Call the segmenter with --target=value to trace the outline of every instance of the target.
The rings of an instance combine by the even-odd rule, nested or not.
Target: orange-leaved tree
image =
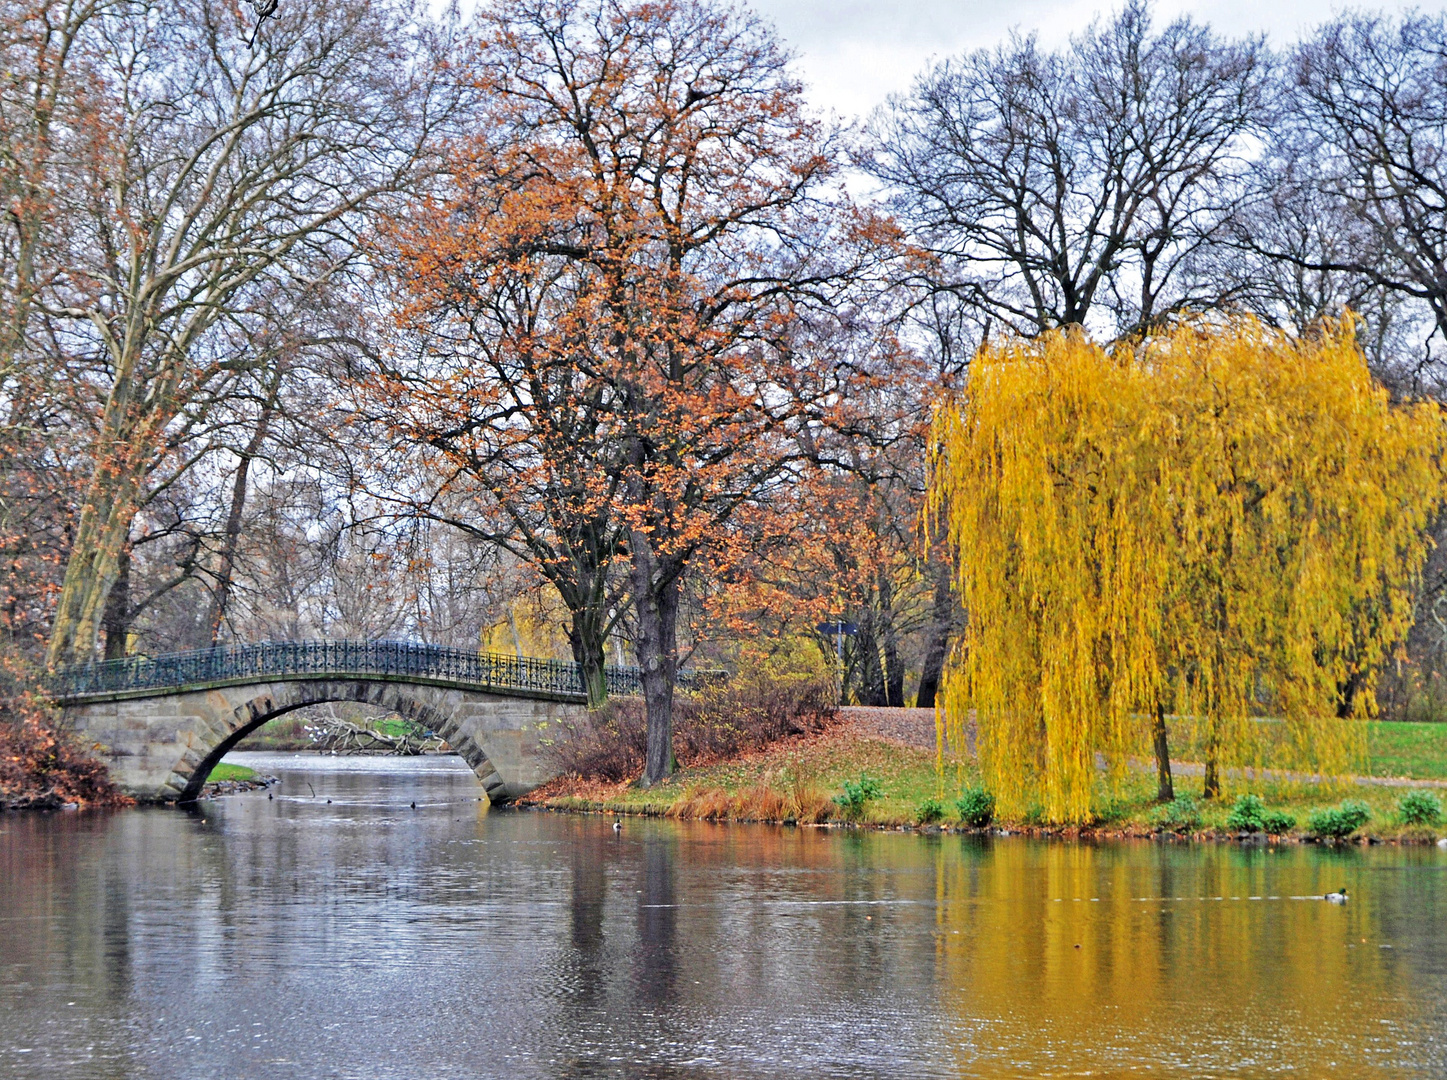
[[[827,350],[838,370],[850,370],[846,399],[817,412],[800,437],[808,461],[767,504],[752,505],[731,524],[729,544],[709,554],[710,579],[705,608],[711,624],[729,638],[757,652],[779,647],[798,635],[811,638],[836,667],[841,702],[898,707],[907,700],[906,668],[921,661],[920,690],[931,708],[944,651],[935,649],[937,638],[950,632],[955,601],[945,576],[942,620],[930,595],[938,552],[928,553],[920,535],[926,442],[936,383],[926,364],[895,337],[886,311],[872,319],[864,316],[810,342],[810,350]]]
[[[1206,760],[1205,796],[1219,795],[1224,765],[1259,763],[1271,752],[1281,762],[1340,774],[1361,749],[1353,712],[1371,711],[1375,674],[1411,624],[1411,590],[1427,549],[1426,527],[1444,501],[1444,425],[1436,406],[1394,403],[1371,378],[1348,323],[1323,325],[1302,339],[1242,320],[1186,323],[1158,336],[1105,349],[1073,330],[995,343],[976,357],[964,395],[937,413],[931,495],[948,531],[969,623],[946,682],[949,723],[958,730],[975,710],[983,770],[1005,806],[1019,812],[1036,800],[1050,821],[1086,822],[1098,806],[1095,755],[1105,754],[1118,778],[1132,752],[1154,741],[1164,797],[1171,791],[1165,717],[1172,709]],[[1254,722],[1262,710],[1281,718],[1278,726]]]
[[[806,113],[800,87],[772,33],[748,13],[698,0],[527,0],[483,9],[469,73],[485,102],[472,137],[453,147],[453,183],[386,238],[408,289],[401,321],[421,345],[405,370],[396,358],[377,385],[395,404],[398,428],[434,450],[444,475],[488,496],[482,512],[510,518],[512,545],[552,578],[624,565],[650,728],[646,783],[671,772],[672,697],[678,660],[676,633],[681,578],[693,557],[721,535],[735,511],[786,480],[803,454],[797,436],[810,402],[837,389],[837,380],[798,332],[805,310],[822,313],[894,237],[875,221],[851,211],[825,186],[837,169],[831,131]],[[600,590],[559,590],[568,604],[598,605]],[[580,621],[604,629],[609,617],[595,611]],[[601,631],[585,650],[601,656]]]

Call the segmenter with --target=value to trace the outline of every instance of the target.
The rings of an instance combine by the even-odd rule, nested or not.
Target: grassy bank
[[[301,716],[285,715],[268,722],[236,745],[235,750],[285,752],[315,750],[315,742],[304,729],[307,720]]]
[[[955,800],[962,790],[979,784],[978,770],[968,761],[949,766],[942,787],[931,752],[864,736],[842,725],[822,735],[791,741],[728,762],[684,770],[654,789],[565,778],[537,791],[527,802],[554,809],[699,819],[851,824],[878,827],[916,826],[963,827]],[[1351,798],[1365,805],[1369,818],[1353,835],[1395,840],[1428,841],[1444,834],[1447,824],[1428,826],[1404,824],[1398,804],[1413,788],[1314,783],[1297,780],[1229,780],[1225,799],[1209,802],[1191,799],[1200,790],[1200,777],[1179,776],[1176,791],[1186,797],[1170,808],[1156,805],[1153,774],[1132,773],[1113,797],[1107,797],[1102,779],[1102,813],[1084,832],[1147,836],[1164,832],[1197,835],[1235,835],[1227,821],[1236,798],[1246,794],[1258,795],[1267,810],[1291,815],[1297,823],[1286,836],[1307,838],[1309,817]],[[1373,737],[1383,775],[1413,775],[1428,779],[1443,774],[1429,733],[1399,732],[1395,728],[1425,725],[1381,725]],[[992,826],[1024,831],[1048,831],[1037,813],[997,819]],[[867,796],[850,805],[848,785]]]
[[[222,762],[213,768],[203,789],[203,797],[210,798],[235,794],[266,788],[279,781],[276,777],[263,775],[251,768],[226,762]]]

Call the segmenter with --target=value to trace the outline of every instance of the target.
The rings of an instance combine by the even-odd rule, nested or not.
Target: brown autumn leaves
[[[369,385],[373,406],[410,444],[425,446],[459,491],[479,491],[498,510],[510,540],[556,589],[570,611],[569,639],[596,704],[601,704],[604,644],[625,598],[649,716],[647,783],[672,771],[672,698],[679,657],[679,617],[686,571],[705,558],[720,581],[752,572],[743,564],[823,508],[810,491],[834,434],[880,424],[869,391],[913,372],[888,334],[865,338],[852,323],[903,248],[895,228],[837,195],[840,149],[827,127],[809,115],[777,41],[755,21],[709,5],[665,4],[635,9],[568,5],[501,8],[485,15],[465,71],[485,103],[474,133],[453,147],[447,184],[382,236],[408,290],[400,318],[419,344],[413,356],[390,361]]]

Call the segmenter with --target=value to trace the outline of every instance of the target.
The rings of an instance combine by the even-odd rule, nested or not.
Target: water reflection
[[[642,842],[642,887],[639,891],[638,931],[639,941],[635,964],[635,981],[640,1002],[650,1006],[665,1006],[672,998],[676,990],[675,941],[677,918],[674,865],[674,836],[654,832]]]
[[[0,818],[0,1076],[51,1077],[287,1076],[292,1077],[643,1077],[1169,1075],[1439,1076],[1447,1067],[1443,1046],[1447,951],[1441,929],[1447,859],[1434,849],[1318,849],[1059,844],[631,821],[616,835],[609,819],[489,811],[458,761],[272,760],[285,776],[279,797],[243,796],[204,805],[195,815],[163,810]],[[1286,898],[1344,886],[1354,898],[1345,908]]]
[[[1298,1070],[1307,1075],[1357,1075],[1374,1064],[1392,1075],[1412,1063],[1440,1062],[1441,1019],[1414,973],[1404,966],[1407,943],[1384,929],[1382,904],[1425,902],[1418,916],[1429,923],[1443,911],[1437,902],[1438,865],[1411,872],[1412,855],[1352,852],[1346,860],[1300,849],[1136,847],[1131,857],[1089,846],[994,844],[963,860],[941,851],[937,884],[945,999],[963,1026],[990,1033],[959,1046],[961,1070],[991,1073],[986,1061],[1005,1053],[1058,1067],[1068,1066],[1088,1044],[1097,1069],[1126,1071],[1144,1061],[1183,1073]],[[1345,881],[1356,898],[1346,909],[1289,897],[1320,893]]]

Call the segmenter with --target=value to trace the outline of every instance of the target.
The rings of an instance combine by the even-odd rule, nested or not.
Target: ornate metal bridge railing
[[[308,642],[274,642],[214,648],[148,657],[135,657],[64,667],[49,677],[47,690],[59,700],[102,694],[161,689],[264,677],[318,675],[363,675],[442,680],[481,689],[585,698],[585,691],[575,663],[477,652],[436,646],[392,641],[312,641]],[[633,667],[607,667],[605,671],[609,694],[634,695],[641,693],[640,669]],[[680,672],[679,686],[692,686],[700,679],[700,673]]]

